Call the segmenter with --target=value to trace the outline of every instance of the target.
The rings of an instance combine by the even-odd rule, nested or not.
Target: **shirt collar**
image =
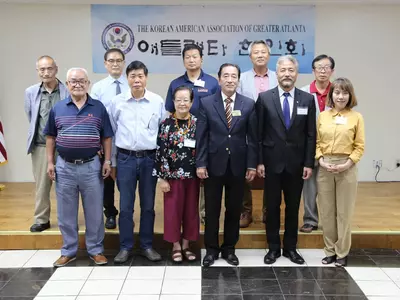
[[[40,86],[40,92],[47,92],[47,91],[44,86],[43,81]],[[56,86],[53,91],[54,92],[59,91],[59,85],[62,83],[57,79],[58,84]]]
[[[350,110],[349,108],[346,108],[339,112],[333,107],[329,110],[330,112],[333,116],[342,115],[342,116],[347,114]]]
[[[323,93],[321,95],[319,92],[316,87],[316,80],[314,80],[310,85],[310,93],[316,93],[320,95],[325,96],[327,95],[331,86],[331,82],[330,81],[327,87]]]
[[[120,84],[123,83],[127,82],[127,80],[125,76],[123,75],[122,75],[117,79],[113,78],[110,74],[107,78],[107,79],[110,83],[110,84],[115,82],[115,80],[118,80]]]
[[[183,76],[185,77],[183,78],[187,81],[185,82],[191,82],[187,74],[187,71],[186,71]],[[202,69],[199,70],[201,71],[199,77],[196,79],[203,79],[204,73]]]
[[[254,77],[270,77],[270,71],[271,70],[267,69],[267,72],[261,76],[260,76],[255,72],[254,67],[252,70]]]
[[[221,93],[223,102],[225,102],[225,101],[228,97],[229,96],[226,96],[222,91]],[[236,95],[236,91],[231,97],[229,97],[232,101],[233,102],[235,102]]]
[[[128,101],[132,99],[137,100],[145,100],[149,101],[149,92],[146,88],[145,91],[144,95],[143,97],[139,99],[135,99],[132,95],[131,93],[131,89],[129,89],[129,91],[128,89],[124,95],[123,93],[123,99],[126,101]]]
[[[87,99],[85,103],[86,104],[93,106],[94,104],[94,102],[92,98],[91,98],[89,94],[87,94]],[[71,95],[66,99],[68,99],[67,104],[68,105],[73,104],[72,98]]]
[[[286,93],[286,91],[284,91],[278,84],[279,96],[280,97],[282,97],[284,93]],[[290,96],[294,99],[294,95],[295,87],[293,87],[289,92]]]

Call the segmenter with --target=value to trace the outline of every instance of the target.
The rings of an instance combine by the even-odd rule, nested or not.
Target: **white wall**
[[[384,167],[390,168],[394,167],[396,159],[400,159],[399,119],[400,105],[398,89],[398,72],[399,64],[396,53],[400,45],[397,31],[400,27],[400,6],[360,6],[341,5],[329,6],[317,6],[316,27],[316,54],[326,53],[334,57],[337,63],[336,76],[347,76],[353,81],[359,101],[358,110],[364,115],[366,126],[366,150],[365,155],[359,165],[359,177],[361,181],[370,181],[374,179],[375,171],[372,166],[372,159],[382,159]],[[26,140],[28,124],[23,109],[23,98],[25,87],[37,82],[35,62],[40,55],[48,54],[56,58],[59,68],[59,78],[64,81],[67,68],[75,66],[84,67],[89,70],[92,83],[100,79],[104,76],[92,73],[90,22],[90,5],[34,5],[24,4],[16,5],[0,3],[0,63],[1,67],[0,78],[0,113],[5,131],[9,160],[8,164],[0,168],[0,181],[33,181],[30,157],[26,155]],[[150,73],[148,84],[149,89],[164,96],[170,81],[179,74],[159,75]],[[390,172],[382,170],[378,180],[400,180],[400,169]],[[299,87],[310,82],[313,75],[301,75],[298,80]]]

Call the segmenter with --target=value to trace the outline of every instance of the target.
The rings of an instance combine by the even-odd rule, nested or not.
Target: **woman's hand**
[[[162,191],[162,192],[166,193],[170,191],[170,185],[168,181],[164,179],[159,179],[159,184]]]
[[[336,171],[336,165],[327,163],[325,163],[323,158],[322,156],[319,160],[319,165],[323,168],[327,170],[329,172],[334,173],[332,172]]]
[[[336,164],[335,169],[333,173],[339,173],[343,172],[347,170],[354,164],[352,160],[350,159],[349,159],[345,162],[347,163],[337,165]]]

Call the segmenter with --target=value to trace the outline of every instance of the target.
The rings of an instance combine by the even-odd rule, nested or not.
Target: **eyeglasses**
[[[174,102],[179,103],[188,103],[192,100],[188,99],[175,99]]]
[[[121,63],[125,60],[119,59],[114,60],[116,59],[108,59],[107,61],[108,63],[113,65],[113,64],[117,63],[118,64],[123,64]]]
[[[83,86],[87,84],[89,82],[86,80],[69,80],[68,83],[72,86],[77,86],[79,84],[81,86]]]
[[[324,71],[322,70],[326,71],[330,71],[331,70],[331,66],[329,65],[325,66],[318,66],[314,69],[317,70],[319,72]]]

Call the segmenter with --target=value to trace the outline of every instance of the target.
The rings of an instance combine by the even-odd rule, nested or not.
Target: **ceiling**
[[[114,4],[137,5],[201,5],[222,4],[226,3],[235,4],[281,4],[285,5],[290,4],[303,5],[307,4],[320,5],[329,5],[338,4],[342,5],[346,4],[355,5],[353,4],[374,5],[384,5],[382,4],[391,5],[396,4],[400,5],[400,0],[185,0],[181,1],[177,0],[0,0],[0,3],[19,4]]]

